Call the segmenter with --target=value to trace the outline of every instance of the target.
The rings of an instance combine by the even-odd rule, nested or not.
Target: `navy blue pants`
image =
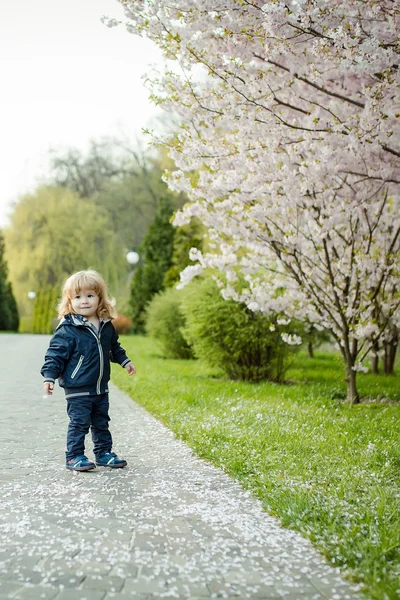
[[[66,461],[85,454],[85,438],[90,428],[94,447],[94,453],[96,458],[100,457],[106,452],[110,452],[112,448],[112,438],[109,428],[109,403],[108,394],[74,397],[67,399],[67,413],[70,420],[67,435],[67,442]]]

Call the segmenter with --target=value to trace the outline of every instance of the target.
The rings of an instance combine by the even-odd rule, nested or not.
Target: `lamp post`
[[[126,255],[126,259],[129,264],[134,265],[138,263],[140,258],[138,253],[135,251],[129,251]]]
[[[128,251],[126,255],[126,259],[127,261],[132,267],[129,273],[128,274],[128,281],[131,281],[132,278],[135,270],[135,266],[139,263],[140,258],[139,254],[135,251]]]
[[[131,250],[126,253],[126,259],[128,263],[131,267],[130,271],[128,274],[129,290],[130,290],[131,283],[135,270],[135,266],[139,263],[140,257],[138,253],[138,252]],[[131,323],[131,332],[135,333],[135,331],[132,327],[132,321]],[[130,299],[130,295],[131,291],[129,291],[129,297]],[[129,301],[128,299],[127,305],[129,306]],[[130,311],[128,307],[128,309],[128,314]]]
[[[33,319],[34,305],[34,301],[36,297],[36,295],[35,291],[31,290],[26,294],[28,298],[31,302],[28,318],[29,324],[27,324],[27,331],[31,333],[33,332]]]

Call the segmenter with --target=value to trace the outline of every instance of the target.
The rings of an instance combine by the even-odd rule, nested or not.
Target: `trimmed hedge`
[[[266,380],[281,382],[288,367],[290,355],[297,351],[298,347],[289,346],[281,339],[281,333],[289,331],[277,325],[276,317],[272,318],[264,314],[251,312],[244,304],[224,299],[213,280],[207,279],[200,282],[195,282],[188,286],[187,293],[182,297],[181,309],[186,321],[182,331],[187,343],[193,347],[194,354],[211,365],[221,368],[231,380],[259,381]]]
[[[181,310],[181,304],[184,293],[173,288],[168,289],[154,296],[146,311],[146,332],[152,337],[159,341],[162,349],[163,355],[167,358],[193,358],[193,353],[189,345],[182,334],[182,328],[185,324],[185,319]]]

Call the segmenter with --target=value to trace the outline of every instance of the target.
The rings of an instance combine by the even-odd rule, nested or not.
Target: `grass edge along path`
[[[345,395],[342,367],[334,354],[320,353],[312,361],[301,352],[286,377],[296,384],[282,386],[267,382],[256,384],[229,381],[199,361],[162,359],[158,354],[156,343],[150,339],[138,336],[121,336],[122,343],[137,366],[138,374],[130,379],[120,368],[113,368],[112,381],[181,438],[202,458],[221,468],[262,501],[265,510],[279,518],[282,524],[306,535],[322,553],[350,579],[363,583],[367,594],[379,600],[397,600],[400,596],[400,401],[399,377],[364,375],[359,380],[360,393],[371,398],[379,396],[390,400],[383,402],[369,402],[350,407],[341,400]]]

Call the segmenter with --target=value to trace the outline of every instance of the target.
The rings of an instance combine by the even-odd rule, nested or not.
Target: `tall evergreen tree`
[[[189,255],[190,249],[194,247],[201,251],[204,251],[204,234],[206,230],[199,220],[193,218],[190,223],[184,225],[179,227],[175,227],[175,233],[173,241],[172,266],[165,274],[164,283],[165,287],[175,287],[180,279],[180,273],[188,266],[195,263],[189,259]]]
[[[6,291],[6,296],[8,299],[8,306],[10,313],[10,325],[9,329],[13,331],[18,331],[19,327],[19,313],[17,303],[15,297],[13,293],[12,286],[11,282],[7,282]]]
[[[19,322],[18,312],[11,285],[8,281],[8,270],[5,258],[5,247],[4,238],[2,233],[0,230],[0,330],[18,330]]]
[[[136,270],[132,281],[130,302],[133,325],[136,333],[144,333],[145,309],[153,296],[164,288],[164,278],[172,263],[174,228],[170,222],[174,210],[170,197],[165,197],[159,199],[156,215],[145,236],[139,250],[142,263]]]

